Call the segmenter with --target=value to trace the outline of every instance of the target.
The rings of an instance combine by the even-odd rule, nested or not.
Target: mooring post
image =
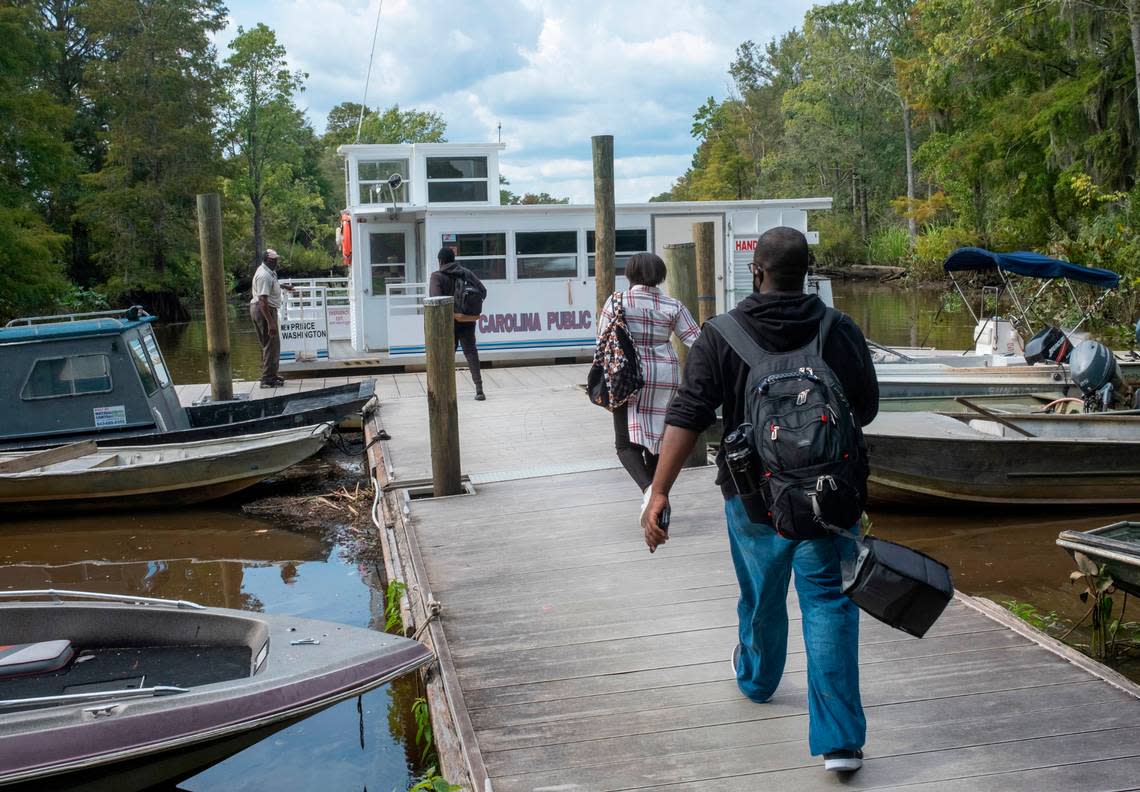
[[[666,285],[669,295],[683,303],[696,320],[698,315],[697,294],[697,283],[695,245],[690,243],[668,244],[664,246],[667,272]],[[687,347],[674,335],[673,342],[683,369],[687,354]]]
[[[424,298],[424,323],[427,377],[427,392],[433,491],[435,498],[462,493],[456,383],[455,374],[454,298],[450,296]]]
[[[696,267],[697,305],[699,313],[694,316],[702,326],[716,314],[715,259],[716,245],[715,222],[699,222],[692,225],[692,233],[695,247]]]
[[[224,267],[221,204],[220,195],[216,193],[197,194],[197,207],[202,277],[212,401],[232,400],[233,396]]]
[[[697,296],[697,273],[695,245],[691,243],[668,244],[664,246],[667,275],[666,284],[669,295],[683,303],[695,319],[698,315]],[[686,467],[707,465],[706,435],[702,434],[685,464]],[[688,348],[674,335],[672,341],[678,356],[683,377]]]
[[[595,327],[599,322],[605,302],[615,290],[615,231],[614,152],[612,135],[599,135],[592,137],[594,187],[596,307],[594,318]]]

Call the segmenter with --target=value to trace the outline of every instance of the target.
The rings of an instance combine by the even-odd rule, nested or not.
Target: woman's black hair
[[[437,254],[437,259],[440,265],[446,265],[454,262],[456,257],[453,249],[449,247],[442,247]]]
[[[652,287],[656,287],[665,280],[667,271],[664,261],[654,253],[648,252],[641,252],[631,256],[626,263],[625,274],[631,285],[640,285]]]

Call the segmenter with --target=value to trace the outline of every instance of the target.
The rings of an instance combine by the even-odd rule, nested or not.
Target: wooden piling
[[[232,400],[233,394],[228,327],[223,250],[221,204],[220,195],[216,193],[197,194],[197,208],[202,276],[212,401]]]
[[[666,285],[669,295],[683,303],[694,317],[698,316],[697,297],[698,293],[696,268],[695,245],[691,243],[668,244],[664,246],[667,271]],[[673,342],[683,369],[687,353],[687,347],[674,335]]]
[[[600,317],[606,301],[615,290],[615,233],[614,152],[612,135],[599,135],[592,138],[594,186],[595,230],[596,323]]]
[[[697,294],[697,305],[699,314],[693,314],[701,325],[716,315],[715,259],[716,243],[715,222],[699,222],[692,225],[692,234],[695,247]]]
[[[697,261],[695,243],[665,244],[665,259],[667,270],[666,286],[670,296],[682,302],[694,317],[698,317]],[[685,463],[685,467],[701,466],[707,464],[707,433],[702,433]],[[688,349],[675,334],[672,339],[683,374]]]
[[[424,298],[424,306],[427,394],[433,489],[435,498],[462,493],[455,367],[454,298],[450,296]]]

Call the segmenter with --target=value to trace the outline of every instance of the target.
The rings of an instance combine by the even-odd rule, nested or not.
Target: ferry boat
[[[500,205],[499,181],[501,144],[343,145],[337,150],[344,159],[346,202],[337,234],[349,277],[294,281],[280,326],[283,364],[339,359],[347,362],[402,365],[424,359],[422,304],[439,248],[452,247],[459,263],[481,277],[489,292],[476,329],[481,358],[571,359],[592,355],[595,335],[594,208],[591,204]],[[617,204],[615,271],[618,289],[625,287],[624,264],[634,252],[653,251],[664,257],[665,245],[691,241],[693,222],[712,221],[716,229],[716,307],[722,313],[753,290],[748,266],[759,234],[775,226],[789,226],[807,233],[810,242],[818,242],[818,234],[808,231],[809,212],[831,209],[832,198]],[[830,281],[812,276],[806,286],[831,303]]]

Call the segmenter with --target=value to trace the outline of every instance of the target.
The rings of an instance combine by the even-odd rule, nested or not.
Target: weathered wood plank
[[[1135,711],[1110,715],[1085,712],[1071,727],[1063,717],[1034,719],[1018,716],[987,722],[937,723],[878,733],[866,752],[869,758],[863,770],[844,780],[845,789],[873,789],[886,784],[956,778],[1011,769],[1033,769],[1065,761],[1126,757],[1140,752],[1129,736],[1137,722]],[[688,753],[665,754],[643,759],[574,768],[572,773],[578,788],[600,792],[648,787],[675,781],[708,782],[764,770],[763,790],[791,788],[780,784],[781,777],[816,786],[823,771],[820,760],[807,755],[806,747],[800,740],[788,740],[782,743]],[[551,786],[567,776],[561,770],[493,778],[497,792],[540,789]],[[1096,718],[1105,716],[1106,728],[1097,729]],[[934,739],[939,750],[929,750]]]
[[[914,723],[922,723],[927,716],[924,704],[938,700],[940,708],[961,713],[963,718],[1099,702],[1126,703],[1120,692],[1088,680],[1075,667],[1015,666],[1012,670],[993,675],[993,683],[975,669],[971,675],[958,674],[943,664],[944,676],[956,684],[940,684],[914,672],[897,679],[880,677],[865,680],[861,686],[863,702],[871,719],[875,707],[903,708],[898,712],[912,713]],[[731,724],[767,729],[766,722],[806,714],[806,671],[786,675],[772,701],[759,705],[738,694],[727,700],[637,712],[618,718],[600,715],[481,729],[480,742],[490,757],[502,752],[623,738],[637,739],[673,730],[707,728]],[[1049,684],[1040,683],[1044,674],[1054,674]],[[929,696],[919,685],[932,684]],[[996,658],[992,653],[986,657],[992,663]]]
[[[1127,737],[1129,729],[1123,729],[971,747],[954,750],[929,750],[919,754],[868,759],[861,771],[843,781],[843,788],[853,790],[868,790],[926,783],[939,790],[945,782],[1114,759],[1135,759],[1140,753],[1134,742]],[[717,792],[802,792],[806,789],[834,788],[835,780],[826,777],[818,762],[805,759],[801,767],[770,771],[759,774],[717,775],[715,771],[700,781],[657,785],[653,788],[662,792],[707,792],[714,777]],[[516,786],[503,779],[495,779],[495,792],[534,788],[528,779],[523,786]],[[718,757],[709,757],[710,766],[714,767]]]
[[[0,461],[0,474],[13,474],[22,473],[61,462],[77,459],[94,453],[99,450],[94,440],[87,440],[38,451],[26,452],[19,456]]]
[[[980,718],[972,701],[926,701],[868,708],[868,757],[919,752],[933,744],[942,750],[1000,742],[1076,734],[1083,731],[1130,727],[1140,724],[1140,708],[1107,709],[1117,701],[1106,699],[1083,700],[1070,706],[1055,707],[1047,696],[1031,689],[1002,697],[1013,705],[1013,709]],[[707,772],[708,763],[702,752],[718,754],[736,749],[779,747],[801,740],[808,728],[806,712],[793,716],[769,719],[763,722],[737,723],[695,729],[677,728],[637,737],[554,744],[532,749],[485,753],[493,776],[529,775],[542,786],[542,777],[573,769],[611,775],[614,784],[629,783],[629,777],[652,777],[654,764],[663,756],[677,757],[670,779],[687,774],[697,779]],[[747,756],[737,754],[735,768],[721,763],[717,770],[760,770]],[[624,758],[616,762],[602,764],[600,756]],[[590,785],[589,789],[620,788]]]

